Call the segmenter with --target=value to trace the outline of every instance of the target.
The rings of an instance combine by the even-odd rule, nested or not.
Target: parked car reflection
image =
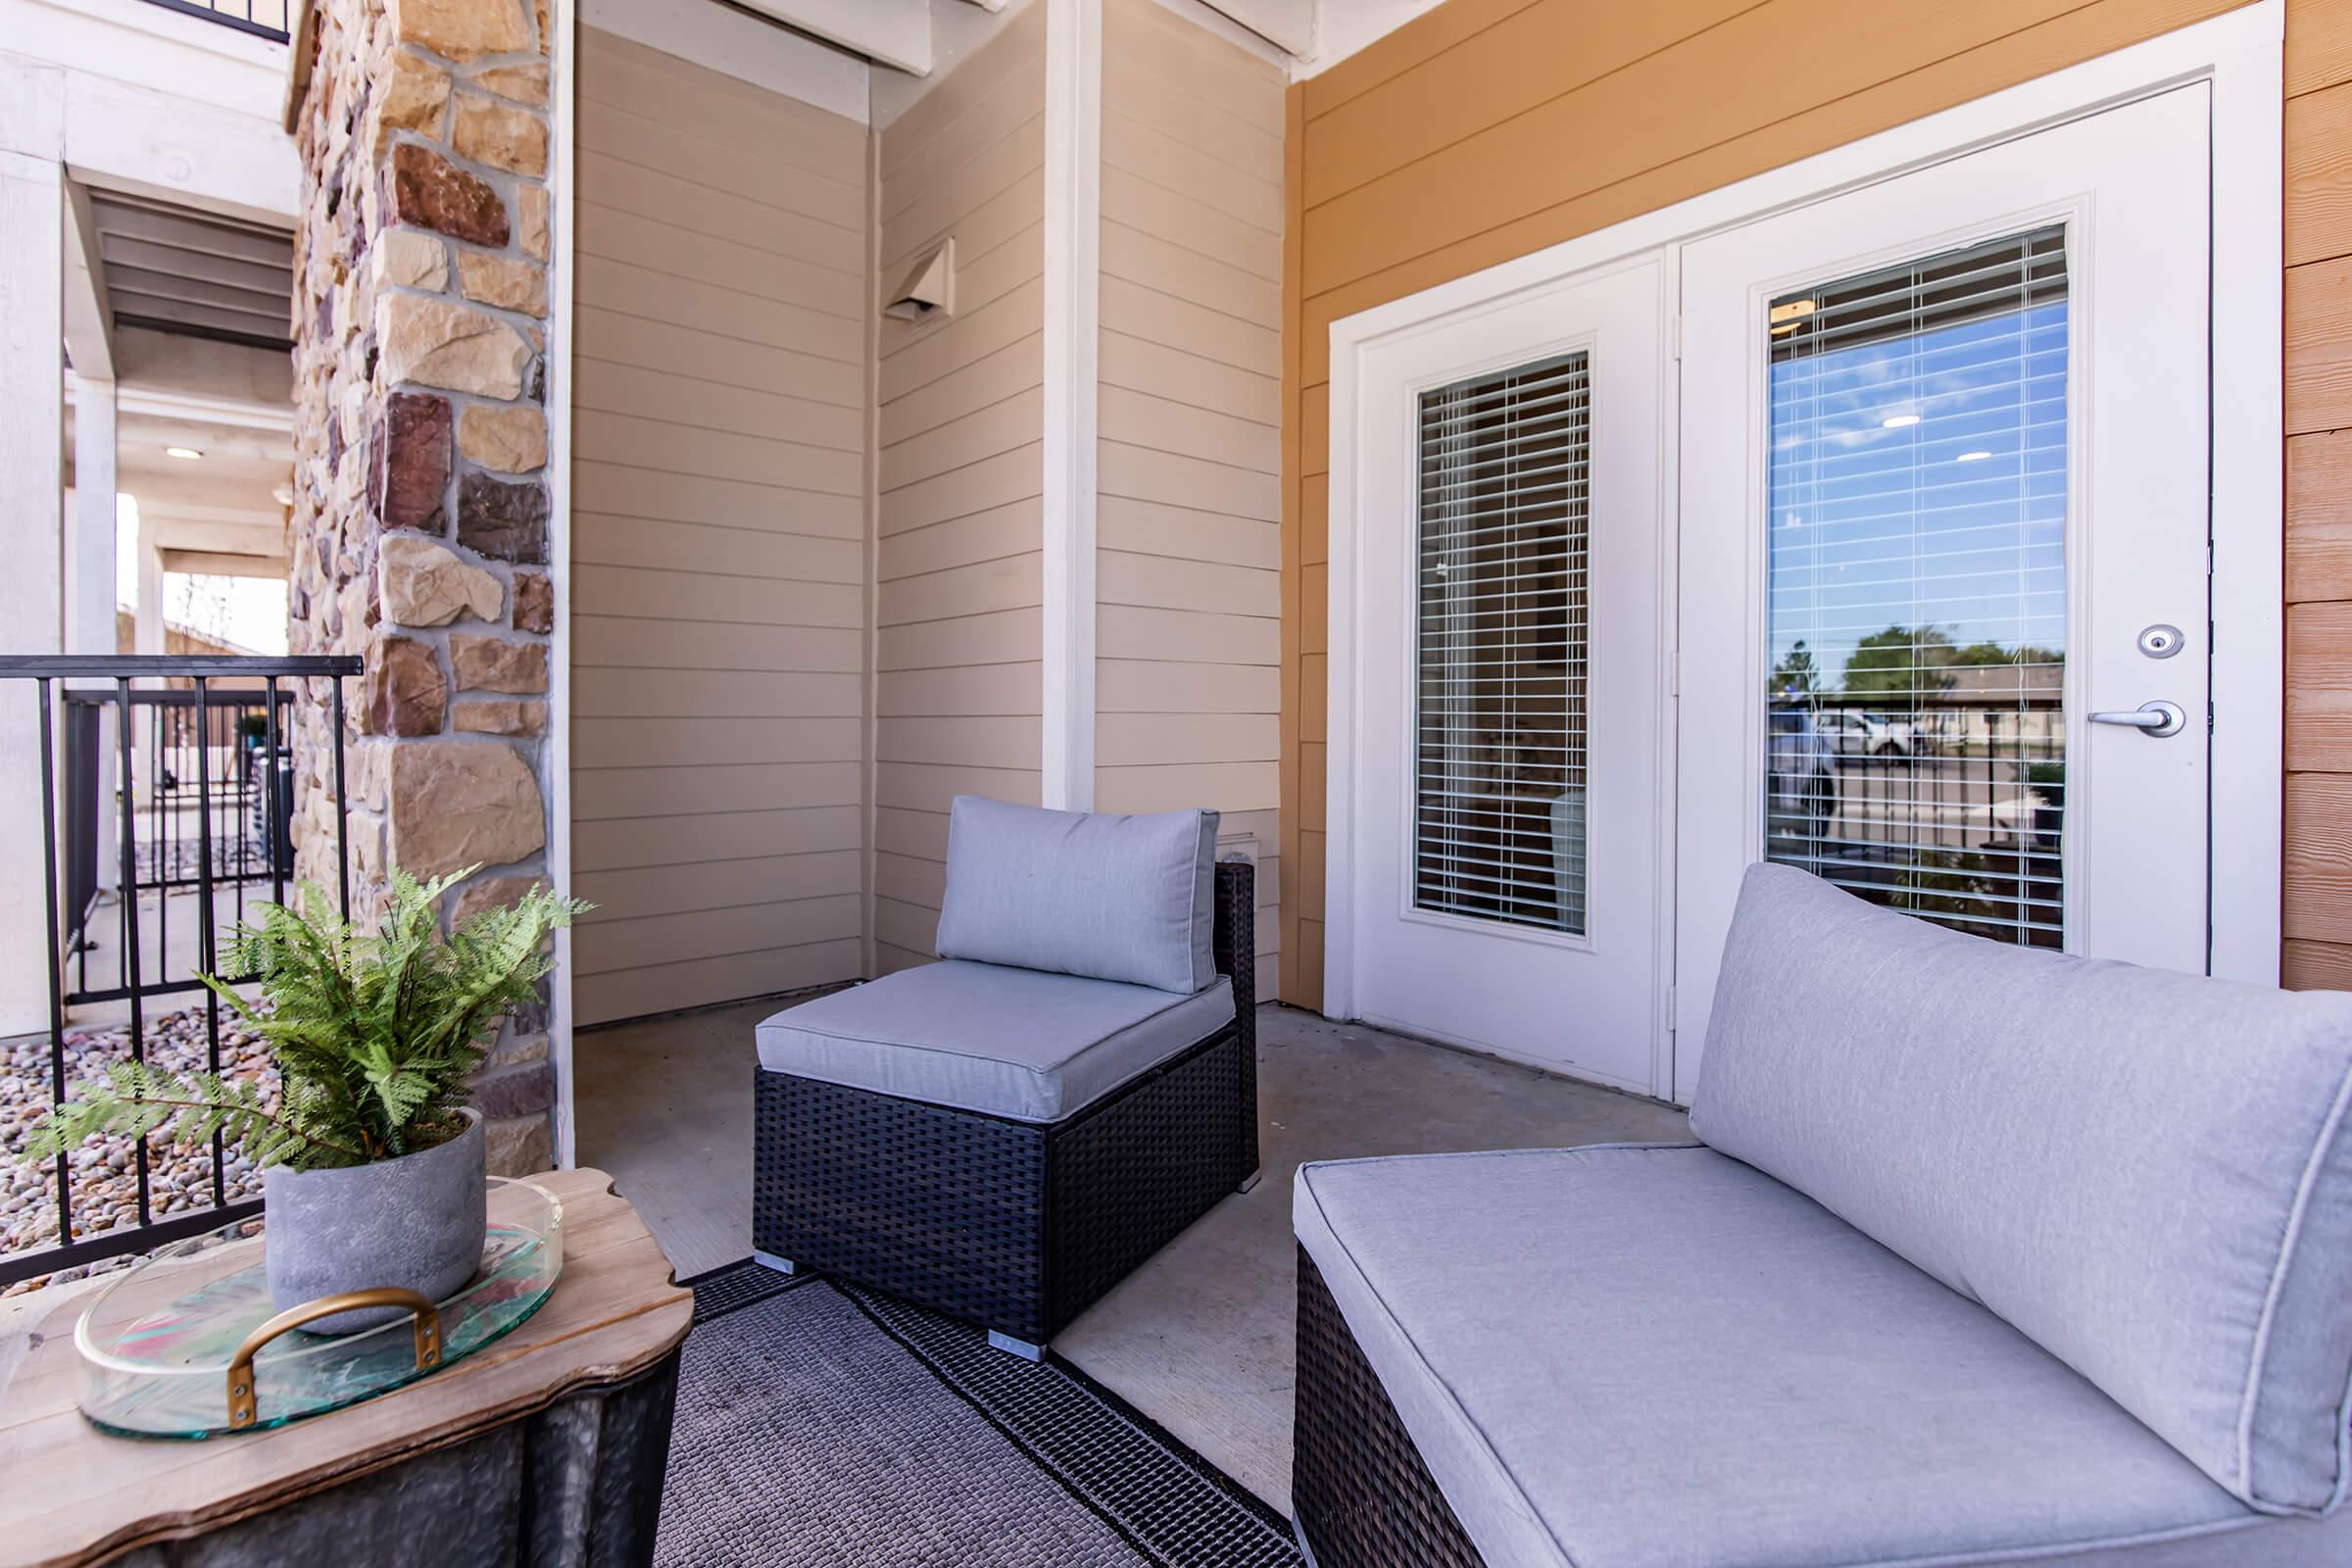
[[[1837,754],[1845,756],[1909,757],[1924,749],[1925,738],[1912,721],[1865,710],[1842,709],[1813,713],[1812,724]]]

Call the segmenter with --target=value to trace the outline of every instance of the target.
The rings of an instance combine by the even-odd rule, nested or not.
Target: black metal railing
[[[289,24],[296,0],[146,0],[151,5],[203,19],[260,37],[281,43],[289,41]]]
[[[1767,858],[1802,867],[1864,897],[1995,940],[2056,948],[2063,940],[2067,756],[2064,702],[2052,692],[1827,696],[1774,704],[1769,710]]]
[[[292,874],[293,722],[304,702],[324,706],[335,801],[335,889],[348,915],[351,879],[343,826],[345,680],[362,673],[362,661],[350,657],[0,656],[0,682],[29,684],[36,699],[46,902],[48,1032],[42,1084],[10,1096],[22,1105],[58,1103],[114,1058],[148,1063],[152,1048],[168,1053],[162,1065],[219,1073],[240,1064],[224,1056],[221,1002],[196,976],[220,971],[220,940],[263,894],[281,902]],[[38,1202],[54,1206],[55,1240],[34,1233],[22,1204],[0,1224],[0,1285],[166,1245],[258,1210],[258,1173],[239,1170],[233,1192],[229,1157],[217,1135],[200,1168],[146,1139],[60,1154],[44,1177]],[[0,1128],[0,1198],[22,1190],[13,1153],[31,1122]],[[202,991],[201,1006],[156,1020],[149,1000]],[[23,1072],[24,1052],[0,1054],[0,1072]],[[170,934],[177,917],[188,954],[175,962]],[[102,854],[116,876],[110,900],[99,871]],[[121,1003],[121,1020],[88,1021]],[[82,1203],[83,1190],[107,1194],[103,1202]],[[259,1054],[243,1042],[240,1060]]]
[[[125,803],[138,821],[135,890],[142,893],[199,889],[203,856],[210,867],[214,898],[231,901],[223,923],[235,924],[263,883],[277,891],[292,870],[290,719],[293,691],[220,686],[209,681],[201,715],[195,689],[133,689],[129,694],[139,777]],[[134,983],[131,950],[117,946],[110,955],[90,919],[99,907],[101,841],[111,833],[117,803],[101,800],[102,780],[112,773],[104,755],[103,718],[119,705],[112,690],[68,687],[63,690],[64,906],[71,981],[64,1000],[69,1007],[124,999]],[[167,896],[157,902],[154,941],[158,954],[171,953],[174,902]],[[165,974],[143,986],[148,997],[197,989],[198,980]],[[102,956],[98,972],[91,972],[92,955]]]

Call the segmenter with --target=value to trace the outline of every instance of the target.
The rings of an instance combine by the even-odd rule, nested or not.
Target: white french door
[[[1721,948],[1743,868],[1759,858],[1793,863],[1881,904],[1995,939],[2203,972],[2209,949],[2209,88],[2201,81],[1703,238],[1683,248],[1676,1093],[1687,1099],[1696,1079]]]
[[[1351,673],[1352,851],[1345,872],[1356,1015],[1377,1023],[1649,1093],[1666,1073],[1661,763],[1666,694],[1661,552],[1665,544],[1665,266],[1652,257],[1463,316],[1372,348],[1362,362],[1354,412],[1370,462],[1361,470],[1353,567]]]
[[[1325,1005],[1350,1016],[1681,1101],[1697,1083],[1722,948],[1744,869],[1762,859],[1792,863],[1888,907],[1996,940],[2272,984],[2278,967],[2281,659],[2279,4],[2259,0],[2233,12],[1332,323]]]

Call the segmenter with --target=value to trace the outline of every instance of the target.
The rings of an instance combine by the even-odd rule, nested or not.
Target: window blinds
[[[1411,898],[1420,909],[1574,933],[1585,930],[1586,879],[1585,824],[1590,415],[1590,357],[1581,351],[1426,392],[1419,399],[1415,766]]]
[[[1769,632],[1767,853],[1881,903],[1986,936],[2052,947],[2062,942],[2065,747],[2068,282],[2064,228],[2056,224],[1786,295],[1770,304]]]

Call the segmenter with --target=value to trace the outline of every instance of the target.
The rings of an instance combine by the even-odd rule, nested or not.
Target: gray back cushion
[[[1140,815],[1057,811],[961,796],[952,806],[946,893],[937,935],[938,956],[1138,984],[1189,995],[1216,979],[1212,948],[1214,855],[1220,813],[1206,809]]]
[[[1748,871],[1729,937],[1692,1112],[1692,1130],[1709,1145],[1797,1188],[1953,1290],[1979,1300],[2074,1367],[2246,1504],[2266,1512],[2323,1513],[2345,1495],[2352,1377],[2352,995],[2288,993],[1987,942],[1878,908],[1794,869],[1760,865]]]

